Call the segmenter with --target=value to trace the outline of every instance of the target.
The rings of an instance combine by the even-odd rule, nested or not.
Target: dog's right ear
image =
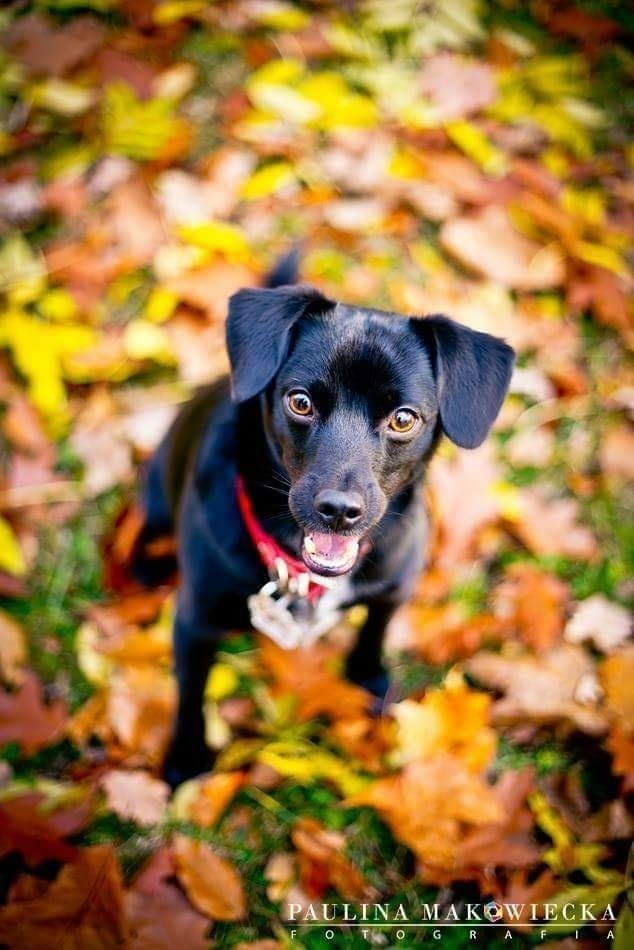
[[[278,371],[288,351],[292,329],[301,317],[325,312],[335,306],[334,302],[323,296],[315,289],[306,285],[294,285],[267,289],[242,289],[230,298],[226,332],[227,345],[231,366],[231,387],[234,401],[241,402],[253,397],[264,389]]]

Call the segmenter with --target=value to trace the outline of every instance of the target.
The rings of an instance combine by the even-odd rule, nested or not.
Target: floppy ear
[[[226,337],[231,366],[231,382],[233,399],[237,402],[242,402],[262,391],[278,371],[287,352],[293,327],[302,316],[324,312],[336,305],[310,286],[302,285],[278,287],[274,289],[242,289],[230,298],[226,332]]]
[[[489,334],[475,331],[440,314],[412,321],[417,332],[432,350],[439,397],[440,420],[445,433],[456,445],[467,448],[475,448],[483,442],[498,414],[509,385],[515,355],[513,349],[502,340]]]

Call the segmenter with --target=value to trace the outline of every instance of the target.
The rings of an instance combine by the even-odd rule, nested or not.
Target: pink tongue
[[[321,556],[340,557],[345,554],[350,543],[350,539],[342,536],[317,532],[311,535],[317,554]]]

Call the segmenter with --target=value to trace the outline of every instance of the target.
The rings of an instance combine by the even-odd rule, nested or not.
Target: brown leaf
[[[31,755],[44,746],[53,744],[63,736],[67,713],[66,705],[60,698],[48,704],[44,703],[42,683],[33,672],[29,671],[24,674],[23,682],[15,692],[0,692],[0,746],[10,742],[19,743],[25,755]]]
[[[408,846],[418,858],[422,874],[427,881],[435,882],[437,872],[441,876],[455,868],[460,844],[470,827],[503,821],[504,813],[492,790],[481,777],[468,770],[460,760],[448,753],[423,762],[415,761],[407,765],[399,774],[375,781],[364,790],[347,801],[347,805],[367,805],[376,809],[392,830],[396,838]]]
[[[26,659],[27,652],[24,632],[21,626],[7,613],[0,610],[0,679],[15,685],[21,682],[22,676],[22,667]]]
[[[130,930],[130,945],[135,950],[171,950],[178,945],[193,950],[204,950],[209,945],[205,935],[209,928],[209,920],[193,909],[181,891],[167,880],[175,875],[171,854],[168,849],[164,848],[154,854],[135,879],[125,897],[126,916]]]
[[[308,720],[320,715],[326,715],[333,720],[359,717],[369,708],[371,701],[370,694],[339,676],[336,671],[337,649],[329,644],[319,644],[309,649],[283,650],[267,637],[258,637],[262,663],[274,678],[276,691],[281,694],[293,694],[297,699],[297,711],[300,719]]]
[[[472,655],[485,643],[490,644],[503,638],[504,626],[498,618],[489,614],[482,614],[470,617],[460,604],[453,601],[443,604],[426,605],[417,601],[401,609],[390,627],[390,635],[398,636],[399,648],[415,651],[430,663],[443,664]]]
[[[159,823],[163,820],[169,793],[169,786],[164,782],[153,777],[143,770],[111,770],[100,779],[100,786],[106,794],[107,807],[121,817],[148,826]]]
[[[505,211],[498,207],[490,206],[472,217],[453,218],[445,222],[441,228],[440,239],[444,249],[462,264],[476,273],[516,290],[543,290],[559,286],[563,282],[565,274],[563,260],[558,252],[552,246],[542,246],[520,234],[512,225]]]
[[[602,734],[607,728],[606,717],[596,704],[599,691],[593,661],[581,647],[562,645],[538,657],[519,650],[512,644],[500,654],[482,652],[466,662],[466,670],[488,687],[503,691],[505,695],[493,706],[493,721],[502,724],[522,723],[528,720],[535,723],[564,722],[592,735]]]
[[[364,879],[361,873],[344,854],[346,842],[345,835],[340,832],[329,830],[315,819],[304,817],[296,823],[291,834],[291,838],[299,853],[300,879],[301,885],[307,893],[315,897],[321,897],[332,886],[345,900],[356,901],[370,901],[376,896],[376,892]]]
[[[229,862],[216,854],[209,845],[178,834],[174,841],[174,862],[177,875],[194,907],[211,918],[217,920],[230,921],[243,919],[246,914],[246,903],[242,884],[239,874]]]
[[[139,763],[157,766],[161,763],[170,737],[176,698],[174,680],[150,665],[122,669],[112,680],[109,692],[107,708],[107,720],[117,740],[129,756]]]
[[[65,839],[76,834],[86,826],[92,814],[92,802],[87,795],[80,796],[71,804],[51,808],[44,794],[34,791],[0,800],[0,855],[5,855],[17,850],[29,866],[34,866],[46,859],[72,860],[77,852],[75,846],[67,843]]]
[[[569,595],[568,586],[554,575],[526,563],[518,563],[508,568],[504,579],[494,592],[495,613],[498,618],[527,644],[539,652],[545,652],[561,637]]]
[[[596,594],[577,604],[565,628],[564,637],[569,643],[581,643],[589,641],[599,650],[605,653],[613,652],[632,636],[632,618],[630,612],[619,604],[609,601],[603,594]]]
[[[426,59],[421,75],[421,90],[431,101],[436,108],[439,118],[444,121],[465,117],[490,105],[496,98],[496,87],[493,72],[486,63],[461,58],[454,54],[443,52]]]
[[[38,75],[63,76],[82,63],[90,59],[102,43],[105,33],[104,26],[93,16],[82,16],[76,17],[63,26],[35,13],[17,19],[7,33],[4,44],[21,63],[29,75]]]
[[[126,947],[128,934],[124,915],[122,881],[114,851],[110,846],[97,846],[80,851],[72,862],[64,866],[57,877],[43,894],[31,889],[31,894],[22,892],[24,899],[13,901],[0,910],[0,941],[12,947],[27,947],[31,950],[48,950],[56,945],[67,950],[113,950]]]

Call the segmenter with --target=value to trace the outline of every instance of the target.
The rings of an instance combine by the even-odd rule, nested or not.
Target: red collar
[[[323,582],[310,572],[303,562],[290,555],[270,534],[266,533],[255,514],[242,477],[239,474],[236,478],[236,494],[241,515],[248,533],[259,553],[263,563],[270,572],[275,573],[277,569],[277,562],[282,561],[286,568],[289,578],[297,579],[304,578],[303,583],[307,585],[307,597],[309,601],[313,601],[320,597],[329,585],[327,581]]]

